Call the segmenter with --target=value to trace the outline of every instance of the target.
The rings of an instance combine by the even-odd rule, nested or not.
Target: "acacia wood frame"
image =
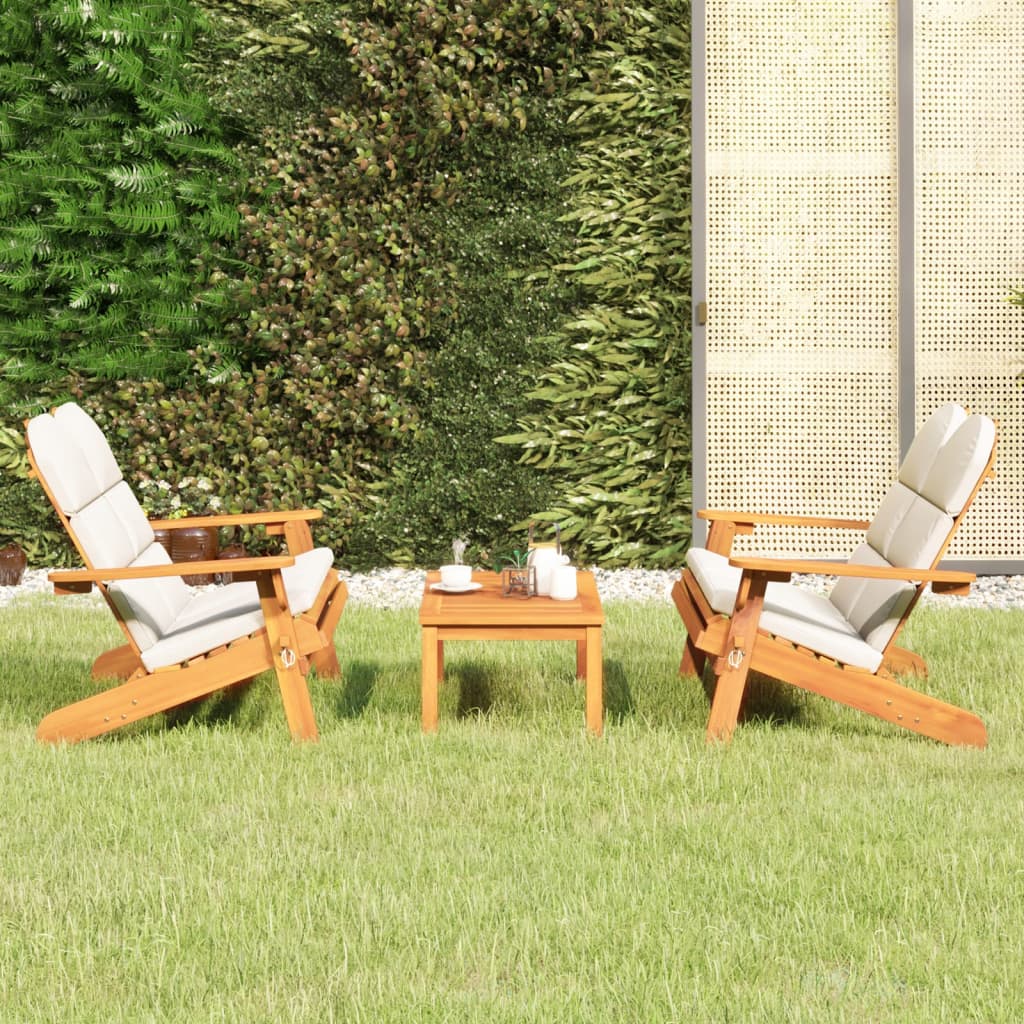
[[[984,482],[993,474],[997,438],[986,466],[960,513],[955,517],[949,534],[928,570],[803,560],[730,556],[734,535],[752,533],[758,525],[779,524],[829,529],[866,530],[869,523],[857,520],[755,514],[704,509],[697,514],[711,523],[706,548],[727,558],[742,574],[732,615],[717,613],[709,605],[694,574],[687,567],[672,588],[672,597],[688,633],[679,674],[701,677],[709,661],[716,680],[706,732],[707,742],[729,741],[736,727],[749,674],[752,670],[815,693],[941,742],[984,748],[987,744],[986,728],[979,716],[898,683],[898,675],[927,676],[927,665],[922,657],[895,643],[928,583],[936,592],[966,594],[976,576],[972,573],[937,568],[962,520]],[[910,581],[918,586],[882,654],[882,662],[876,673],[840,662],[760,629],[760,618],[768,582],[787,582],[796,573]]]
[[[92,665],[92,679],[123,679],[121,684],[47,714],[37,729],[37,739],[48,742],[72,742],[95,737],[234,685],[245,684],[264,671],[274,669],[292,739],[316,741],[318,733],[306,678],[311,665],[322,678],[338,678],[340,673],[333,636],[347,599],[347,586],[333,569],[329,572],[311,608],[300,616],[291,615],[281,570],[295,563],[295,556],[313,548],[309,523],[322,517],[320,510],[298,510],[191,517],[175,520],[150,520],[152,528],[265,526],[269,535],[283,537],[289,554],[231,560],[233,578],[257,583],[265,627],[183,663],[148,671],[143,664],[140,651],[108,590],[108,584],[118,580],[181,576],[224,570],[223,562],[213,561],[126,568],[94,567],[33,457],[30,444],[26,443],[31,475],[37,479],[84,562],[85,568],[50,572],[49,577],[57,594],[85,593],[97,586],[126,638],[126,643],[100,655]]]

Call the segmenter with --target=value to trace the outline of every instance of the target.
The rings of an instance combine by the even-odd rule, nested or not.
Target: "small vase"
[[[218,533],[215,527],[184,527],[171,531],[171,556],[173,562],[204,561],[212,561],[218,558]],[[197,586],[212,584],[214,580],[214,573],[202,573],[182,577],[186,583]]]
[[[0,549],[0,586],[17,586],[21,581],[27,566],[27,557],[24,551],[16,544],[12,544]]]

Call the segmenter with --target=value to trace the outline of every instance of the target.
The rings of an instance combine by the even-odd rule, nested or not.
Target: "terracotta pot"
[[[27,557],[24,551],[16,544],[12,544],[0,549],[0,586],[17,586],[21,581],[27,565]]]
[[[218,556],[218,530],[212,527],[185,527],[171,530],[171,557],[174,562],[202,561],[215,560]],[[214,573],[206,573],[182,577],[185,582],[192,585],[207,585],[214,582]]]
[[[243,545],[237,543],[233,543],[222,548],[218,556],[219,560],[227,560],[248,557],[248,553]],[[217,583],[226,584],[233,582],[233,574],[229,572],[219,572],[215,574]]]
[[[170,557],[172,554],[172,531],[167,529],[156,529],[154,532],[154,540],[158,543],[162,545]]]

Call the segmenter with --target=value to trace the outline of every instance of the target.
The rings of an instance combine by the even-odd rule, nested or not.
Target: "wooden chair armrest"
[[[729,565],[754,573],[796,573],[816,575],[926,582],[939,585],[939,590],[954,591],[969,585],[976,579],[975,574],[969,572],[939,569],[926,569],[841,563],[817,560],[782,559],[737,556],[729,558]]]
[[[838,518],[760,513],[752,513],[724,510],[698,510],[698,517],[714,522],[723,522],[746,526],[763,525],[776,525],[844,529],[864,531],[871,525],[869,521]]]
[[[266,511],[248,513],[229,513],[205,516],[189,516],[176,519],[149,519],[150,528],[169,530],[198,527],[223,527],[263,525],[282,527],[288,523],[318,520],[324,515],[321,509],[300,509],[296,510]]]
[[[181,562],[177,563],[134,567],[56,570],[48,574],[48,580],[54,584],[55,590],[71,592],[88,591],[93,583],[126,580],[206,574],[230,571],[233,576],[243,573],[262,573],[281,569],[295,564],[295,558],[289,555],[217,560]]]
[[[845,519],[763,513],[750,513],[726,510],[698,510],[697,516],[711,522],[706,545],[707,550],[727,557],[731,551],[734,535],[753,534],[756,525],[804,526],[865,531],[870,524],[866,521]]]

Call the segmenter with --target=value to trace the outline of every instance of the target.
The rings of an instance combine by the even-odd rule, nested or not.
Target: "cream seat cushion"
[[[995,424],[986,417],[968,415],[961,407],[951,403],[938,409],[920,429],[901,465],[896,481],[887,493],[850,563],[882,567],[931,568],[947,540],[958,515],[983,474],[995,444]],[[827,599],[788,584],[769,583],[759,628],[839,661],[875,672],[917,588],[909,581],[841,577]],[[711,607],[720,614],[732,615],[742,573],[723,556],[701,549],[690,549],[686,561]]]
[[[146,516],[121,472],[102,431],[87,413],[74,403],[67,403],[50,414],[37,415],[28,425],[29,442],[40,470],[91,565],[100,569],[168,565],[171,559],[155,538]],[[256,583],[241,583],[216,590],[194,592],[179,576],[112,582],[107,590],[139,650],[148,670],[185,661],[256,631],[264,626]],[[282,576],[291,613],[300,615],[312,607],[329,573],[333,572],[333,555],[329,548],[319,548],[297,555],[295,564],[283,570]]]
[[[251,581],[197,591],[157,641],[142,653],[143,664],[149,670],[181,663],[261,629],[264,621],[256,584]],[[332,572],[333,554],[329,548],[318,548],[296,556],[295,565],[284,568],[282,575],[290,609],[293,615],[300,615],[312,607],[328,573]]]
[[[841,662],[875,672],[881,663],[881,653],[866,642],[827,598],[786,583],[769,583],[766,589],[765,602],[759,625],[761,629]],[[693,548],[687,553],[686,562],[715,612],[732,615],[742,573],[723,556],[703,549]]]

